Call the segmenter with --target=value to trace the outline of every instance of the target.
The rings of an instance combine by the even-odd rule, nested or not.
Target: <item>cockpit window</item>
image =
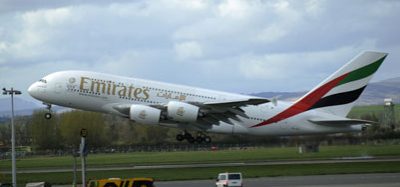
[[[39,82],[46,83],[48,82],[44,79],[40,79]]]

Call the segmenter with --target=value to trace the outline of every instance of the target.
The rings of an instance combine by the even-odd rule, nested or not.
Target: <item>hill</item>
[[[399,77],[368,84],[367,88],[365,90],[362,94],[357,102],[357,105],[382,105],[384,98],[392,98],[395,103],[400,103],[400,77]],[[304,91],[302,92],[263,92],[250,94],[252,95],[262,97],[271,98],[276,97],[280,100],[293,101],[302,96],[307,92]]]
[[[37,104],[33,102],[29,101],[16,97],[14,97],[14,101],[15,115],[31,115],[33,111],[34,110],[39,108],[41,107]],[[10,116],[11,114],[11,98],[9,97],[4,98],[0,99],[0,117],[3,116]]]
[[[398,78],[394,78],[374,83],[369,84],[364,92],[361,96],[361,98],[358,103],[360,105],[370,105],[383,104],[383,99],[386,98],[392,98],[395,103],[400,103],[400,77]]]

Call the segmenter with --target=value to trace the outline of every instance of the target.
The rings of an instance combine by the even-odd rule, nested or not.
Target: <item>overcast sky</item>
[[[365,50],[377,50],[391,53],[372,81],[377,81],[394,77],[400,77],[400,10],[400,1],[351,0],[268,1],[254,0],[208,1],[196,0],[112,1],[100,0],[84,1],[0,0],[0,87],[14,87],[26,92],[29,85],[49,73],[62,70],[88,70],[188,85],[239,93],[252,93],[264,91],[300,91],[309,90],[357,54]],[[26,93],[24,98],[29,98]]]

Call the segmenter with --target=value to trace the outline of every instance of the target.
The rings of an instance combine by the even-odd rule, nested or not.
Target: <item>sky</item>
[[[49,73],[64,70],[87,70],[193,86],[237,93],[254,93],[268,91],[303,91],[311,89],[359,53],[366,50],[376,50],[390,53],[388,57],[373,79],[377,81],[400,76],[400,23],[400,1],[390,0],[385,1],[373,0],[303,0],[280,0],[274,1],[252,0],[149,0],[121,1],[101,0],[71,1],[59,0],[55,1],[35,0],[0,0],[0,87],[13,87],[24,92],[22,98],[30,98],[26,92],[29,85]]]

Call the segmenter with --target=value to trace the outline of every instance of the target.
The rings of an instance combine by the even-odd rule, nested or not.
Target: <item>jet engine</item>
[[[131,105],[129,115],[130,119],[142,124],[155,125],[159,123],[161,114],[161,110],[151,107],[143,105]]]
[[[199,115],[199,107],[189,104],[181,102],[174,101],[170,101],[167,105],[167,114],[169,118],[173,118],[171,119],[177,121],[182,122],[195,122],[197,119]]]

